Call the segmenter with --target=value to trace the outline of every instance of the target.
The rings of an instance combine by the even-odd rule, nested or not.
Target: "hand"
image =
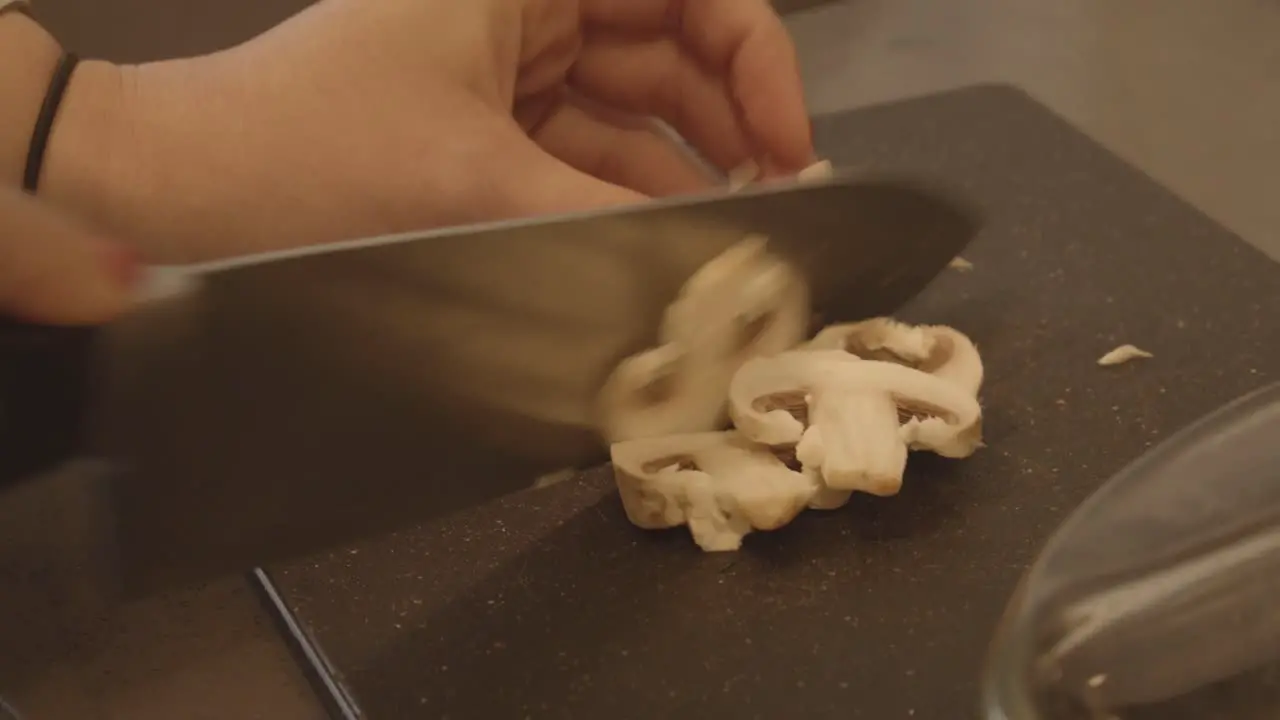
[[[612,206],[706,187],[708,178],[681,150],[645,125],[647,115],[664,119],[722,170],[753,158],[788,173],[811,162],[812,148],[794,52],[783,26],[766,0],[325,0],[244,46],[206,57],[126,69],[128,86],[126,136],[135,143],[112,187],[139,189],[96,204],[91,215],[120,237],[138,238],[154,260],[186,261],[395,231]]]
[[[527,5],[522,60],[515,78],[515,113],[522,126],[544,149],[578,169],[647,194],[662,195],[703,187],[705,179],[682,172],[682,155],[647,133],[626,132],[636,119],[652,116],[665,120],[723,172],[751,159],[784,172],[796,172],[812,161],[812,147],[794,49],[781,22],[766,0],[544,0]],[[580,14],[577,22],[563,16],[576,8]]]
[[[98,324],[111,319],[127,307],[133,276],[131,256],[119,247],[90,235],[75,224],[43,207],[25,194],[0,188],[0,315],[44,324]]]

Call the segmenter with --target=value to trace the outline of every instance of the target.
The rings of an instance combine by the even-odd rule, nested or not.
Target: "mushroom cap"
[[[976,396],[983,381],[983,367],[978,349],[968,336],[951,327],[940,325],[911,326],[889,318],[881,317],[860,322],[830,326],[818,333],[805,347],[823,350],[843,350],[864,359],[896,362],[953,382]]]
[[[936,339],[925,327],[908,325],[886,317],[880,317],[854,323],[842,324],[825,327],[805,346],[810,349],[827,350],[840,350],[868,360],[884,360],[914,366],[928,359],[935,349]]]

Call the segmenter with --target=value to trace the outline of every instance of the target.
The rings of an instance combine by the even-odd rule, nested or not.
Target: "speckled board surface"
[[[651,534],[628,525],[603,468],[569,484],[517,497],[457,517],[277,569],[277,579],[371,720],[410,718],[958,718],[974,708],[980,666],[989,635],[1019,575],[1060,520],[1108,476],[1156,442],[1232,398],[1280,377],[1280,267],[1014,89],[987,85],[817,120],[819,149],[838,164],[936,174],[967,189],[990,212],[990,225],[966,254],[974,270],[948,272],[900,315],[907,320],[952,324],[973,336],[986,358],[987,449],[965,462],[913,456],[903,493],[892,499],[859,498],[841,512],[807,514],[784,531],[751,536],[739,554],[702,555],[682,530]],[[1095,359],[1123,342],[1153,351],[1154,359],[1104,370]]]

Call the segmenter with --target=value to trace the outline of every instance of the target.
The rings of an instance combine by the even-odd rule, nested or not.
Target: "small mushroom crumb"
[[[973,263],[962,257],[958,256],[950,260],[949,268],[963,272],[971,271],[974,267]]]
[[[728,187],[731,192],[740,190],[762,179],[765,175],[765,170],[760,164],[753,160],[749,160],[730,170],[727,175]],[[833,177],[834,169],[830,161],[824,159],[815,162],[796,173],[795,180],[799,182],[804,182],[824,180]]]
[[[796,176],[796,179],[801,182],[827,179],[832,177],[834,173],[833,167],[830,161],[826,160],[820,160],[799,171]]]
[[[748,160],[740,165],[732,169],[728,173],[728,186],[731,191],[735,191],[747,186],[756,181],[760,176],[762,171],[760,166],[753,160]]]
[[[1104,367],[1120,365],[1138,359],[1154,358],[1154,355],[1131,344],[1126,344],[1118,347],[1105,354],[1097,360],[1097,364]]]
[[[572,479],[578,472],[575,468],[566,468],[537,477],[532,486],[533,489],[542,489],[556,485]]]

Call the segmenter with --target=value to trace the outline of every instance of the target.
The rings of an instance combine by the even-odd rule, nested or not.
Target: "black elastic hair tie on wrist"
[[[70,52],[64,52],[60,59],[52,77],[31,136],[23,178],[23,189],[34,195],[38,188],[47,147],[59,109],[73,73],[79,61],[79,56]]]

